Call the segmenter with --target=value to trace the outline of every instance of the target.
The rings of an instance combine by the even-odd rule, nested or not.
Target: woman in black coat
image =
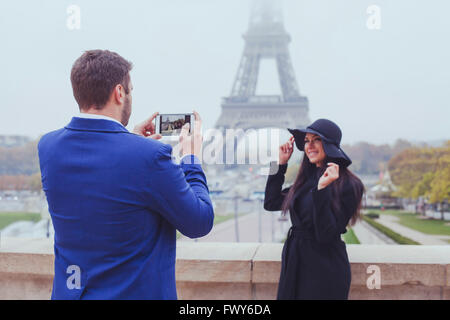
[[[341,131],[335,123],[325,119],[319,119],[304,130],[288,129],[293,135],[289,141],[280,147],[279,163],[277,172],[268,178],[265,193],[264,208],[269,211],[289,211],[292,224],[283,248],[282,257],[282,266],[278,289],[277,299],[348,299],[351,279],[351,272],[345,244],[341,239],[341,234],[346,232],[346,227],[349,223],[353,225],[359,217],[359,213],[364,187],[361,181],[346,168],[352,163],[349,157],[340,149]],[[287,163],[292,154],[294,140],[298,149],[305,152],[297,178],[292,186],[282,190]]]

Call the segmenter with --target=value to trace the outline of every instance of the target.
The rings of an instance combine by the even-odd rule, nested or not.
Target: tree
[[[22,175],[17,175],[15,176],[9,175],[7,176],[0,176],[0,190],[19,190],[17,191],[24,190],[28,190],[28,176]]]
[[[421,148],[413,148],[407,149],[395,156],[390,160],[388,166],[393,183],[398,187],[398,191],[394,194],[397,196],[416,199],[422,196],[426,197],[430,203],[442,203],[450,198],[450,140],[444,146],[439,148],[431,148],[427,147]]]
[[[431,190],[433,180],[434,180],[435,176],[435,172],[427,172],[423,177],[421,181],[419,182],[412,188],[411,195],[412,198],[417,198],[423,196],[427,196],[429,191]]]
[[[404,140],[397,140],[393,147],[387,144],[381,145],[376,145],[365,142],[360,142],[353,145],[343,145],[342,147],[352,160],[351,170],[358,174],[378,174],[380,171],[380,166],[384,165],[396,154],[411,146],[411,144]]]
[[[39,171],[38,158],[37,147],[38,139],[21,146],[11,147],[0,147],[0,175],[31,175]]]
[[[429,192],[429,199],[431,203],[441,203],[441,219],[444,220],[444,208],[443,203],[449,199],[450,199],[450,156],[440,160],[443,166],[439,168],[434,175],[434,178],[431,183],[431,189]]]
[[[402,139],[397,139],[395,143],[394,144],[393,148],[392,148],[394,153],[399,153],[407,149],[409,149],[413,147],[413,146],[409,141]]]
[[[42,185],[41,176],[40,172],[39,172],[29,176],[28,181],[29,190],[35,191],[38,192],[42,190]]]
[[[389,171],[393,182],[399,189],[396,194],[398,196],[408,198],[417,198],[417,194],[413,194],[413,189],[423,180],[425,175],[429,172],[436,172],[440,166],[439,159],[446,156],[446,154],[450,154],[450,147],[432,148],[424,147],[426,148],[415,148],[407,149],[398,154],[391,159],[388,164]],[[428,175],[425,179],[431,179]]]

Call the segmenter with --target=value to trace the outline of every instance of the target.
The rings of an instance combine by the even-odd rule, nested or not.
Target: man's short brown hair
[[[121,84],[124,88],[127,95],[129,91],[130,78],[129,73],[132,68],[132,63],[126,60],[117,53],[106,50],[91,50],[85,52],[82,56],[77,59],[73,65],[71,72],[71,80],[74,96],[78,104],[80,109],[88,109],[92,106],[96,109],[100,110],[106,105],[113,90],[116,85]]]

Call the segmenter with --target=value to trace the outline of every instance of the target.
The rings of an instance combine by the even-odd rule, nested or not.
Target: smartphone
[[[157,134],[161,134],[162,136],[167,138],[172,137],[178,139],[181,132],[181,129],[186,123],[190,123],[189,132],[191,132],[193,125],[194,115],[191,113],[184,114],[160,114],[155,118],[156,123],[155,126]]]

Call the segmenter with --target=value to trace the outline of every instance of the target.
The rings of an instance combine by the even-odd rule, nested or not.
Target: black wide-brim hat
[[[318,119],[305,129],[287,129],[294,137],[296,146],[300,151],[304,151],[304,140],[307,133],[315,134],[321,137],[324,151],[330,161],[346,167],[348,167],[352,162],[351,160],[340,147],[341,137],[342,139],[342,133],[339,127],[332,121],[325,119]]]

